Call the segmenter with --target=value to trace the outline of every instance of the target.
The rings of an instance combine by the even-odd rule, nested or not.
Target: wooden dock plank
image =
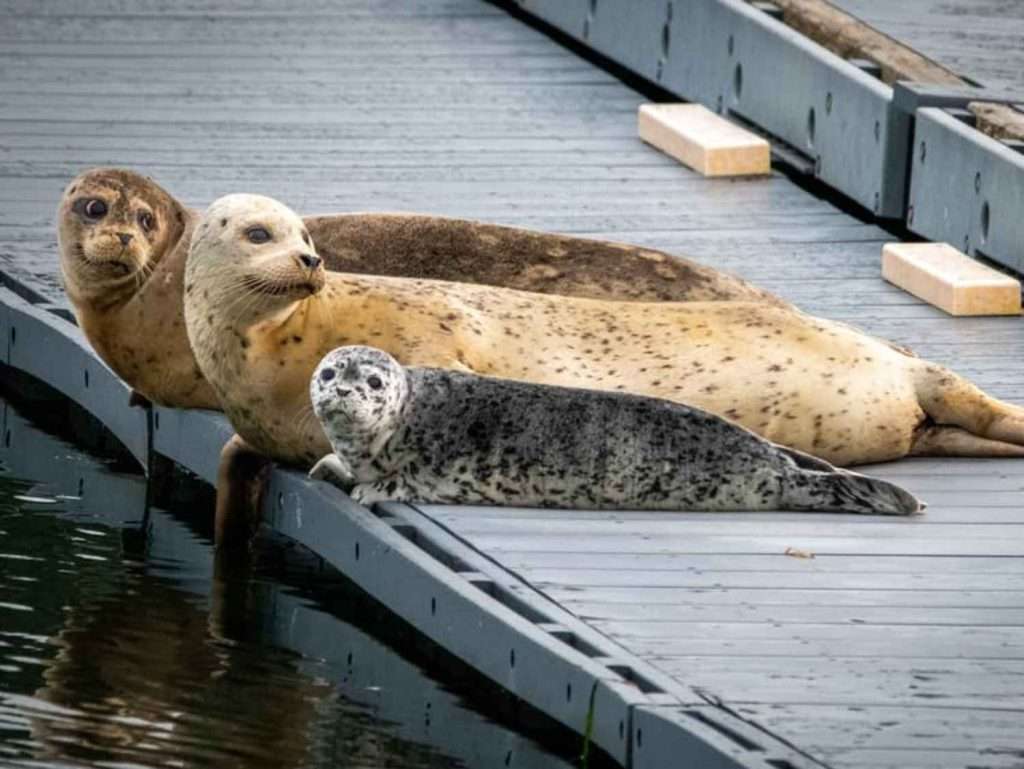
[[[545,594],[565,605],[594,606],[625,605],[637,610],[655,610],[663,606],[697,611],[705,608],[741,607],[747,610],[760,612],[765,609],[820,607],[852,610],[864,608],[917,609],[933,607],[948,608],[1001,608],[1024,609],[1024,595],[1014,590],[953,590],[893,587],[855,590],[839,588],[730,588],[720,587],[689,590],[682,594],[674,588],[646,586],[642,605],[635,603],[636,589],[612,586],[551,585],[545,588]]]
[[[875,0],[830,0],[837,6],[931,58],[959,75],[968,77],[988,87],[1011,89],[1024,87],[1024,54],[1020,42],[1024,34],[1024,5],[996,0],[976,0],[953,2],[941,0],[904,0],[898,3],[880,3]]]

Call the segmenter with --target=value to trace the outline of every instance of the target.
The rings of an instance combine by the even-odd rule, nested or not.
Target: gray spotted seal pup
[[[311,402],[334,451],[316,464],[310,476],[336,481],[356,500],[365,504],[383,500],[548,507],[723,511],[787,509],[906,515],[923,509],[917,498],[893,484],[834,468],[828,463],[772,443],[743,428],[699,409],[648,397],[519,382],[433,368],[404,367],[384,351],[363,345],[335,348],[319,364],[310,382]]]

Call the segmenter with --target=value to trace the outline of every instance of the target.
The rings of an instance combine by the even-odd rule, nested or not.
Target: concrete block
[[[766,140],[732,123],[699,104],[643,104],[638,110],[638,128],[641,139],[706,176],[762,175],[770,173],[770,145]]]
[[[894,243],[884,245],[882,256],[882,272],[884,279],[954,316],[985,315],[1017,315],[1021,313],[1021,287],[1020,282],[969,257],[947,243]]]

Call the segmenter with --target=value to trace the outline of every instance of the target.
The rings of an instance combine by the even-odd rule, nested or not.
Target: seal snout
[[[343,378],[348,381],[354,381],[360,379],[360,372],[358,364],[355,359],[349,358],[346,363],[345,368],[342,374]]]
[[[304,289],[311,294],[316,294],[322,289],[326,281],[325,272],[323,266],[323,260],[318,256],[311,252],[300,252],[294,256],[295,264],[306,274],[306,282],[302,284]]]

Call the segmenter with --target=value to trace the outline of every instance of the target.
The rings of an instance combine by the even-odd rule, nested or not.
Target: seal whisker
[[[259,304],[260,297],[260,293],[253,289],[243,289],[238,298],[225,308],[225,314],[228,327],[236,327],[242,319],[246,317],[251,309]]]
[[[315,425],[319,427],[319,423],[315,411],[311,402],[307,401],[293,416],[293,419],[296,423],[299,431],[303,433],[307,432]]]

